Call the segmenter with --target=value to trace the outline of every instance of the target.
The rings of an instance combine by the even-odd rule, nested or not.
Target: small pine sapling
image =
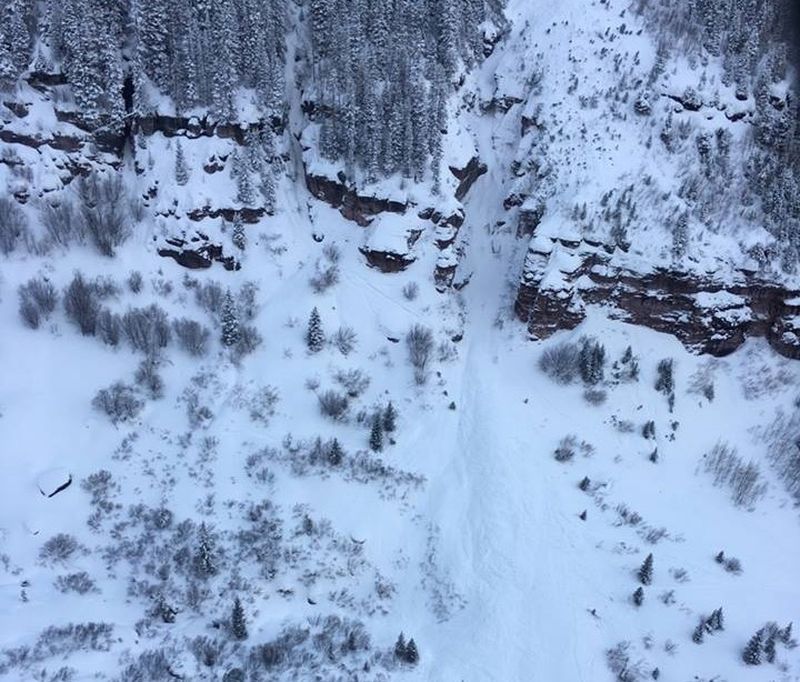
[[[651,585],[653,574],[653,554],[650,552],[640,567],[637,574],[638,578],[642,585]]]
[[[310,313],[306,335],[306,341],[309,352],[316,353],[323,349],[325,342],[325,338],[320,315],[318,310],[315,306]]]

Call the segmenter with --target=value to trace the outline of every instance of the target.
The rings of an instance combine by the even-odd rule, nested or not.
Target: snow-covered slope
[[[622,303],[582,294],[592,283],[567,281],[595,250],[632,290],[649,275],[678,271],[702,284],[685,294],[712,315],[750,305],[748,295],[705,286],[706,278],[737,284],[751,238],[740,226],[692,232],[686,258],[676,260],[659,197],[674,192],[686,170],[679,157],[657,153],[656,102],[647,116],[635,114],[632,98],[656,58],[653,38],[622,2],[529,4],[509,2],[510,30],[450,101],[441,196],[396,178],[356,189],[307,149],[290,38],[289,115],[284,128],[243,107],[248,128],[275,127],[277,179],[274,208],[240,202],[230,160],[245,130],[165,116],[140,123],[133,147],[98,149],[87,133],[58,118],[53,87],[21,85],[13,96],[27,111],[3,111],[1,180],[29,220],[29,234],[3,259],[0,274],[0,444],[0,677],[11,680],[548,680],[798,680],[800,657],[786,625],[798,619],[797,403],[800,367],[773,351],[751,324],[723,360],[690,353],[674,334],[697,320],[678,306],[655,330],[618,319]],[[78,176],[91,171],[122,177],[132,208],[131,235],[106,258],[87,235],[48,245],[44,203],[80,202]],[[531,253],[546,256],[532,297],[540,302],[565,300],[546,341],[530,341],[538,317],[520,319],[520,277],[530,275]],[[79,270],[101,314],[83,335],[64,300]],[[604,218],[604,193],[635,187],[618,206],[635,213],[622,249]],[[34,280],[58,294],[54,310],[20,314],[18,288]],[[682,94],[695,72],[674,63],[652,91]],[[590,339],[603,345],[605,361],[582,378],[577,356]],[[762,272],[788,311],[794,306],[784,276]],[[762,628],[759,666],[742,660],[749,640]],[[307,324],[316,307],[326,343],[307,342]],[[697,127],[724,125],[724,110],[695,115]],[[627,102],[607,92],[623,74],[631,86]],[[242,603],[247,636],[230,622],[237,597]],[[95,397],[117,381],[128,385],[106,403]],[[175,183],[178,139],[189,172]],[[400,633],[414,641],[420,658],[396,644]],[[562,360],[557,380],[548,374],[555,353]],[[415,369],[407,334],[418,339]],[[652,576],[639,570],[652,553]]]

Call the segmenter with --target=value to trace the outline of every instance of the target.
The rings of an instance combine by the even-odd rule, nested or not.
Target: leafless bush
[[[132,293],[136,294],[140,293],[143,287],[143,277],[140,271],[132,271],[129,275],[127,281],[128,287]]]
[[[596,406],[600,405],[606,402],[607,398],[607,392],[603,389],[587,388],[583,394],[584,400],[591,405]]]
[[[115,249],[126,241],[131,231],[128,199],[121,175],[102,176],[95,173],[79,180],[77,185],[81,208],[81,216],[87,233],[100,253],[110,257],[114,255]]]
[[[542,354],[539,361],[539,368],[555,382],[566,385],[571,383],[579,376],[580,366],[580,347],[576,344],[563,342],[545,350]]]
[[[355,348],[357,341],[357,336],[355,331],[350,327],[342,326],[331,336],[331,342],[344,356],[348,356]]]
[[[145,308],[136,308],[130,309],[122,316],[122,327],[125,337],[134,350],[142,352],[150,356],[156,355],[169,344],[171,336],[170,325],[166,312],[157,305],[153,304]]]
[[[115,298],[119,296],[121,290],[116,281],[111,276],[98,276],[93,280],[92,285],[97,295],[101,300],[109,298]]]
[[[211,335],[210,330],[196,321],[186,318],[182,318],[173,322],[173,328],[179,343],[180,347],[195,357],[200,357],[207,354]]]
[[[77,272],[64,293],[64,306],[67,318],[77,325],[83,335],[95,335],[97,320],[100,308],[98,298],[95,288],[83,278],[82,274]]]
[[[92,403],[95,408],[100,410],[110,417],[113,423],[123,422],[135,418],[143,407],[143,402],[137,397],[133,387],[117,381],[108,388],[100,390],[93,399]]]
[[[371,379],[360,369],[351,369],[346,371],[338,370],[334,375],[334,380],[340,384],[350,398],[356,398],[362,394],[368,387]]]
[[[85,240],[85,234],[83,225],[71,201],[65,200],[60,203],[46,205],[41,212],[41,218],[48,236],[52,242],[63,247],[68,247],[73,243],[82,244]]]
[[[73,592],[82,595],[92,592],[98,592],[95,582],[84,570],[80,572],[58,576],[55,582],[56,588],[63,593]]]
[[[225,296],[225,292],[221,285],[216,281],[212,281],[199,286],[195,290],[195,297],[196,301],[200,307],[216,316],[221,312]]]
[[[106,344],[115,347],[119,345],[122,334],[122,322],[120,316],[106,308],[103,308],[98,315],[96,329],[97,336]]]
[[[642,662],[632,663],[630,657],[630,642],[620,642],[614,647],[606,651],[606,657],[607,665],[618,682],[637,682],[645,677],[642,671]]]
[[[557,461],[562,462],[570,461],[573,459],[576,452],[577,440],[576,436],[572,435],[568,435],[561,439],[558,446],[554,452],[554,456]]]
[[[427,368],[434,345],[433,334],[429,328],[416,324],[409,331],[406,336],[406,343],[410,361],[415,371],[415,379],[418,384],[424,384],[427,378]]]
[[[28,230],[28,223],[26,215],[13,198],[7,196],[5,197],[0,197],[0,252],[7,255],[14,251],[21,239],[23,239]]]
[[[41,548],[39,554],[39,558],[42,562],[49,563],[65,563],[77,552],[85,551],[84,549],[76,539],[70,534],[60,533],[47,540]]]
[[[58,301],[58,295],[52,283],[42,278],[33,278],[19,288],[19,313],[26,325],[32,329],[37,329],[43,317],[47,318],[54,310]]]
[[[339,279],[339,267],[334,263],[323,266],[318,262],[315,274],[309,279],[309,283],[313,291],[318,294],[324,293],[328,289],[338,283]]]
[[[164,382],[158,372],[158,362],[152,357],[148,357],[140,363],[135,374],[135,382],[145,390],[150,398],[156,400],[164,396]]]
[[[415,282],[408,282],[402,289],[402,294],[406,300],[411,301],[415,300],[418,296],[419,290],[419,285]]]
[[[714,478],[714,485],[718,487],[726,486],[730,489],[733,501],[738,506],[750,507],[766,493],[767,483],[762,479],[759,468],[754,462],[745,463],[737,454],[735,449],[731,448],[725,443],[720,442],[708,453],[704,456],[703,467],[706,473],[712,474]]]
[[[252,321],[255,317],[258,311],[257,295],[259,290],[258,286],[255,282],[247,281],[240,287],[238,299],[238,308],[241,320],[248,321]]]
[[[275,407],[279,399],[278,390],[271,386],[265,386],[255,392],[250,402],[250,418],[254,421],[267,425],[270,419],[275,414]]]
[[[321,413],[337,421],[343,421],[346,417],[348,411],[349,403],[347,396],[333,390],[328,390],[318,395],[318,399]]]
[[[263,339],[255,326],[249,325],[241,325],[239,332],[239,338],[233,350],[232,356],[235,361],[239,361],[245,356],[251,353],[262,343]]]
[[[796,501],[800,503],[800,448],[797,444],[800,440],[800,412],[796,411],[791,416],[780,413],[763,435],[768,445],[767,455],[769,463],[783,484],[786,490]]]
[[[330,263],[335,264],[339,262],[341,257],[341,253],[339,247],[334,243],[327,243],[323,248],[323,253],[324,255]]]

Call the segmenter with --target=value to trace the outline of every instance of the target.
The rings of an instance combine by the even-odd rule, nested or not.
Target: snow
[[[591,84],[604,28],[619,26],[623,2],[541,4],[510,0],[511,33],[482,67],[467,76],[462,91],[526,99],[504,116],[454,104],[444,163],[460,167],[476,153],[489,167],[464,200],[466,219],[454,243],[441,252],[435,242],[453,234],[417,218],[415,210],[434,205],[446,213],[458,207],[449,176],[439,197],[395,178],[361,189],[360,194],[416,202],[405,215],[381,214],[365,229],[307,195],[298,167],[335,177],[337,166],[315,157],[313,125],[302,131],[306,154],[285,142],[296,177],[280,181],[277,214],[249,226],[240,271],[187,271],[154,252],[163,237],[201,229],[233,252],[219,219],[190,223],[185,214],[197,206],[229,207],[236,192],[228,172],[206,174],[201,164],[233,150],[232,141],[204,138],[182,142],[192,177],[184,189],[173,186],[174,140],[154,134],[139,157],[145,172],[122,171],[137,195],[158,184],[145,219],[113,260],[99,257],[89,246],[4,258],[0,281],[0,354],[8,366],[0,383],[0,481],[0,585],[0,647],[29,645],[48,624],[100,620],[115,623],[111,653],[76,652],[65,662],[79,670],[78,679],[117,674],[120,655],[188,637],[218,635],[209,623],[226,615],[232,593],[221,579],[202,612],[182,611],[173,625],[156,624],[152,641],[136,630],[150,603],[129,593],[136,571],[124,560],[110,569],[102,551],[115,543],[114,523],[128,522],[136,504],[159,508],[233,532],[243,527],[240,505],[270,501],[280,509],[289,543],[299,542],[290,518],[296,505],[331,524],[337,540],[320,540],[307,561],[266,581],[251,562],[225,568],[250,583],[243,593],[251,644],[266,642],[284,626],[331,613],[363,620],[376,648],[390,650],[400,630],[414,637],[422,653],[419,667],[388,671],[395,679],[597,682],[611,678],[604,651],[626,640],[645,674],[659,666],[666,680],[800,680],[800,650],[778,650],[782,666],[744,667],[739,654],[750,635],[767,621],[799,621],[800,591],[794,573],[800,553],[796,507],[768,463],[763,432],[778,413],[794,413],[800,369],[752,339],[725,361],[691,355],[674,337],[609,319],[596,308],[577,329],[534,344],[510,311],[521,271],[558,291],[582,263],[575,251],[596,251],[570,217],[575,202],[595,206],[607,190],[650,173],[658,192],[673,190],[680,171],[642,146],[648,123],[580,106],[577,97],[604,89],[613,77],[606,61]],[[141,359],[124,345],[114,350],[76,331],[59,309],[36,332],[21,326],[15,289],[31,277],[46,274],[61,292],[75,270],[120,281],[121,292],[103,303],[116,312],[157,302],[173,319],[184,316],[214,326],[186,282],[219,282],[235,291],[248,280],[259,285],[256,325],[264,343],[235,365],[212,331],[211,355],[198,360],[171,345],[160,368],[167,391],[131,422],[114,425],[90,405],[97,390],[119,379],[130,382]],[[348,453],[366,451],[368,431],[356,417],[392,400],[400,412],[398,431],[381,456],[388,465],[415,476],[416,483],[358,482],[334,470],[297,475],[289,458],[267,460],[273,484],[248,474],[248,458],[305,439],[336,437]],[[532,151],[519,148],[519,114],[540,103],[550,127],[565,126],[547,154],[561,163],[545,219],[530,244],[518,239],[501,201],[516,188],[509,162]],[[582,384],[557,385],[537,367],[544,350],[591,335],[604,344],[608,360],[602,405],[587,403]],[[703,456],[722,440],[759,465],[769,490],[752,508],[739,508],[702,468]],[[619,267],[645,272],[668,260],[669,238],[645,215],[632,233],[632,250],[616,252],[593,272],[610,275]],[[371,381],[345,423],[320,416],[317,395],[347,369],[363,369]],[[344,325],[358,334],[355,350],[346,357],[332,346],[309,355],[303,341],[308,313],[316,305],[328,336]],[[426,385],[415,385],[403,337],[414,323],[433,328],[436,345]],[[706,234],[695,269],[727,276],[743,257],[730,235]],[[95,529],[86,523],[95,509],[82,485],[91,473],[112,471],[117,516]],[[58,533],[70,533],[89,549],[56,567],[39,559],[43,543]],[[39,191],[61,188],[50,158],[16,144]],[[340,250],[339,283],[317,296],[307,283],[332,243]],[[389,275],[365,267],[359,248],[414,257],[407,270]],[[701,313],[737,319],[742,297],[719,293],[694,296]],[[98,582],[99,593],[64,594],[53,584],[56,576],[85,570]],[[636,570],[650,551],[655,557],[655,578],[640,609],[631,604]],[[722,605],[727,627],[698,646],[689,639],[699,619]],[[560,440],[569,433],[593,445],[593,453],[561,464],[552,455]],[[280,399],[267,423],[252,420],[249,404],[264,386],[274,386]],[[664,358],[675,359],[675,408],[654,387],[657,363]],[[612,366],[630,345],[641,363],[638,382],[615,381]],[[186,419],[185,389],[194,389],[213,415],[200,427]],[[639,52],[643,71],[655,55],[650,37],[626,34],[625,52]],[[436,292],[432,271],[456,265],[461,291]],[[219,679],[184,652],[179,665],[188,679]],[[24,126],[59,129],[39,101]],[[720,550],[742,560],[743,574],[728,573],[713,560]],[[144,291],[133,295],[121,282],[132,269],[144,273]],[[364,559],[344,565],[334,547],[361,545]],[[546,60],[542,92],[532,96],[531,66]],[[583,125],[609,131],[606,139],[577,144]],[[676,92],[693,83],[693,74],[682,66],[669,84]],[[701,374],[714,382],[714,400],[691,388]],[[384,579],[396,587],[390,599],[376,597],[375,583]],[[642,516],[636,525],[623,521],[621,504]],[[293,100],[289,140],[302,126]],[[575,96],[565,96],[573,70],[581,77]],[[640,435],[649,419],[655,423],[655,440]],[[48,499],[46,495],[73,477],[71,488]],[[410,300],[402,288],[417,283],[420,295]],[[587,275],[572,285],[579,291],[592,285]],[[587,475],[593,484],[588,494],[577,485]],[[672,589],[675,602],[667,606],[660,597]],[[415,229],[423,232],[411,249],[408,239]]]

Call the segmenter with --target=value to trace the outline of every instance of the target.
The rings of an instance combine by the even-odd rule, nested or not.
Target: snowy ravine
[[[287,26],[283,72],[285,111],[279,125],[264,115],[250,89],[237,89],[236,112],[249,131],[268,128],[274,155],[257,159],[242,127],[177,117],[168,96],[111,152],[59,109],[72,100],[59,78],[21,77],[0,107],[0,218],[22,215],[28,226],[0,261],[0,679],[43,682],[113,681],[412,680],[483,682],[799,682],[800,652],[789,624],[799,624],[800,365],[749,332],[736,352],[721,358],[691,352],[678,339],[694,319],[674,310],[675,335],[631,324],[616,300],[592,300],[589,277],[574,276],[589,252],[643,280],[659,268],[729,283],[750,266],[751,248],[772,238],[735,222],[711,229],[693,220],[686,253],[676,255],[668,225],[678,209],[690,211],[679,186],[694,172],[694,130],[729,125],[740,161],[750,143],[740,119],[685,109],[686,147],[669,157],[648,142],[669,111],[654,104],[652,119],[632,115],[633,102],[608,95],[618,84],[617,64],[633,84],[652,67],[657,45],[644,20],[620,1],[544,3],[508,0],[505,27],[481,25],[486,50],[447,99],[439,195],[427,167],[418,183],[396,175],[368,184],[342,181],[340,165],[320,153],[312,64],[305,3],[290,4]],[[604,195],[645,177],[623,249],[601,218]],[[700,73],[673,54],[658,84],[665,105],[697,79],[716,87],[720,64],[711,59]],[[81,226],[99,215],[113,225],[116,210],[129,230],[108,256]],[[520,284],[536,279],[534,300],[555,302],[569,318],[520,320]],[[695,300],[715,315],[740,324],[745,296],[703,291]],[[773,283],[786,310],[800,307],[789,295],[796,277],[770,265],[758,274]],[[274,207],[251,186],[251,204],[242,199],[242,168],[250,183],[274,181]],[[119,178],[119,187],[101,184],[93,204],[91,178]],[[524,221],[540,201],[545,208],[533,227]],[[722,104],[741,106],[728,86]],[[588,227],[578,205],[589,204]]]

